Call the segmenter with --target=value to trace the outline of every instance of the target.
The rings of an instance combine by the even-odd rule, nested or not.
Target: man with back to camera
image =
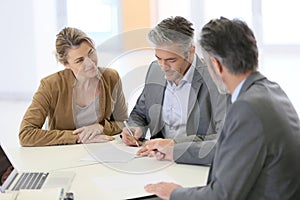
[[[213,149],[217,133],[222,129],[225,111],[226,96],[219,93],[209,74],[207,67],[199,58],[195,52],[195,47],[193,43],[194,31],[192,27],[192,23],[182,17],[178,16],[168,18],[162,21],[148,33],[148,38],[155,48],[155,54],[157,61],[152,62],[146,75],[145,86],[132,111],[129,118],[129,123],[134,134],[133,138],[125,127],[123,130],[122,135],[123,140],[127,145],[136,146],[137,141],[142,144],[140,140],[145,138],[146,132],[149,127],[152,138],[165,138],[151,140],[150,142],[160,144],[166,146],[184,142],[196,141],[202,145],[202,155],[199,154],[202,164],[210,164],[214,153]],[[138,152],[142,155],[148,155],[147,149],[143,148]]]
[[[237,19],[231,20],[221,17],[220,19],[212,20],[202,28],[200,44],[211,75],[220,92],[232,94],[231,100],[232,104],[227,114],[223,129],[217,141],[214,160],[210,174],[210,179],[206,186],[198,187],[184,188],[177,184],[164,182],[146,185],[144,190],[155,194],[164,199],[206,199],[210,200],[225,199],[273,200],[278,199],[293,200],[300,199],[300,165],[298,152],[300,148],[300,124],[298,116],[291,102],[279,85],[269,80],[257,71],[258,63],[258,51],[255,38],[249,27],[243,22]],[[147,145],[158,158],[169,158],[173,156],[173,149]],[[191,157],[185,163],[194,163]]]

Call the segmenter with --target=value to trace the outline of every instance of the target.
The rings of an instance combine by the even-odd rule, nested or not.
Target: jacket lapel
[[[202,85],[203,84],[201,80],[202,80],[202,78],[200,74],[203,70],[203,69],[199,67],[201,62],[197,55],[195,55],[196,57],[196,66],[194,66],[195,68],[192,82],[191,86],[191,90],[189,95],[188,112],[187,119],[189,119],[191,113],[194,108],[195,104],[196,104],[198,95],[200,88]]]
[[[151,137],[155,137],[158,133],[159,135],[163,129],[164,123],[162,119],[162,107],[164,100],[164,94],[166,87],[166,85],[167,81],[166,81],[164,73],[162,72],[160,67],[157,61],[153,61],[151,65],[149,71],[147,72],[146,79],[145,89],[148,84],[151,89],[147,94],[151,93],[147,100],[149,103],[149,105],[153,106],[150,118],[153,118],[152,123],[153,130],[151,131],[155,134]],[[156,136],[159,137],[163,137],[161,136]]]

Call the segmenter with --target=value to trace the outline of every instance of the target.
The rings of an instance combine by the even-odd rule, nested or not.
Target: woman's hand
[[[110,136],[102,134],[101,135],[97,135],[91,139],[86,140],[88,141],[82,142],[83,143],[99,143],[111,141],[115,139],[113,136]]]
[[[80,143],[90,143],[105,142],[109,141],[114,140],[114,137],[105,135],[104,134],[103,132],[104,128],[103,126],[97,123],[92,125],[82,127],[77,129],[73,131],[73,134],[78,135],[78,139],[79,138],[77,142]]]

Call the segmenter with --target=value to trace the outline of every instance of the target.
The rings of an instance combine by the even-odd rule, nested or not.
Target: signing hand
[[[147,156],[151,157],[154,156],[159,160],[165,159],[166,160],[173,160],[173,151],[175,143],[176,142],[172,139],[153,139],[146,142],[143,148],[140,149],[137,153],[138,156]]]
[[[150,193],[154,194],[163,199],[166,200],[170,199],[170,196],[173,190],[182,186],[179,185],[174,183],[160,182],[161,183],[153,184],[149,184],[144,187],[145,190]]]
[[[134,136],[134,137],[130,134],[126,127],[124,127],[121,133],[123,142],[127,145],[132,146],[137,146],[136,143],[137,141],[140,147],[142,144],[142,142],[138,140],[142,134],[142,129],[139,127],[132,127],[129,129],[133,132]]]

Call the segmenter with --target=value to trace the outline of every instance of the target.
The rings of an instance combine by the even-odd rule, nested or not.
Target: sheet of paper
[[[111,143],[105,143],[100,146],[98,145],[87,145],[84,147],[88,150],[89,155],[81,159],[81,160],[86,161],[95,161],[103,163],[121,163],[128,162],[134,158],[137,157],[136,153],[140,148],[125,146],[127,145],[123,145]]]

